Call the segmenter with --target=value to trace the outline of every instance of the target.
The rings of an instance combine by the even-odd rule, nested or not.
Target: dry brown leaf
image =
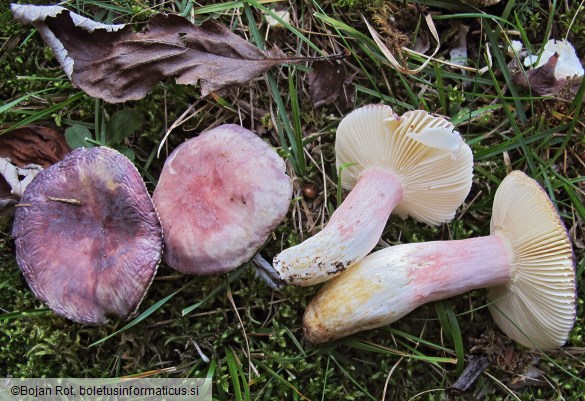
[[[13,214],[13,206],[17,203],[26,187],[39,171],[59,161],[71,150],[61,134],[51,128],[36,126],[27,126],[9,132],[0,136],[0,215]]]
[[[53,51],[74,85],[90,95],[112,103],[141,99],[150,91],[155,84],[167,77],[175,77],[178,84],[194,84],[200,80],[202,96],[230,86],[244,83],[260,75],[271,67],[285,63],[306,61],[312,59],[286,57],[276,46],[267,51],[262,51],[217,22],[209,20],[198,26],[176,14],[156,14],[151,17],[145,30],[135,33],[129,25],[105,25],[85,18],[58,6],[26,6],[12,4],[11,8],[15,18],[24,23],[30,23],[39,29],[43,38]]]
[[[339,102],[340,109],[344,110],[348,106],[351,96],[352,87],[351,80],[347,78],[346,70],[343,65],[325,61],[314,62],[311,71],[308,75],[309,92],[311,101],[314,107],[319,107],[325,105],[331,104],[337,101]]]
[[[6,158],[10,159],[13,164],[19,167],[23,167],[30,164],[36,164],[45,168],[61,160],[71,150],[62,134],[48,127],[36,126],[27,126],[10,131],[0,136],[0,157]]]
[[[0,215],[12,215],[14,212],[14,208],[20,199],[26,187],[42,169],[41,166],[32,164],[24,167],[18,167],[11,163],[9,159],[5,158],[0,158]]]

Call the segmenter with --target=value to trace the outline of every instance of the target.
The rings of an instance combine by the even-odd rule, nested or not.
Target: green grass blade
[[[318,19],[322,21],[335,28],[345,32],[352,36],[355,39],[365,44],[369,47],[373,49],[377,49],[377,46],[373,40],[366,35],[352,27],[348,25],[343,22],[336,20],[332,18],[327,15],[320,13],[314,13],[313,16]],[[381,60],[385,58],[381,55],[379,57]]]
[[[337,185],[336,194],[337,206],[341,205],[342,201],[342,192],[343,190],[341,182],[341,178],[343,173],[343,170],[356,164],[357,163],[345,163],[341,165],[340,164],[338,171]]]
[[[473,110],[465,109],[458,112],[450,118],[451,123],[456,126],[460,124],[465,122],[469,122],[474,119],[486,114],[499,110],[504,106],[500,104],[494,104],[486,106]]]
[[[347,346],[364,351],[382,354],[390,356],[396,356],[420,360],[432,363],[447,363],[451,364],[456,362],[454,358],[436,357],[431,356],[410,354],[406,352],[376,345],[353,339],[346,339],[341,341],[341,343]]]
[[[276,104],[277,112],[277,116],[280,120],[282,125],[277,124],[278,136],[281,147],[285,152],[293,168],[298,175],[304,176],[306,172],[306,163],[303,148],[302,140],[298,141],[295,132],[287,114],[287,110],[280,94],[280,90],[276,82],[272,73],[268,70],[266,76],[273,99]],[[264,49],[264,41],[259,31],[258,31],[254,17],[249,6],[247,5],[243,8],[248,21],[248,25],[256,44],[259,48]],[[287,141],[282,132],[282,127],[287,135]]]
[[[35,316],[45,315],[51,313],[51,310],[47,308],[42,308],[44,309],[39,309],[23,311],[13,312],[2,314],[0,316],[0,321],[5,321],[14,319],[34,317]]]
[[[451,339],[454,345],[457,359],[457,370],[459,373],[463,370],[464,364],[464,350],[461,332],[451,304],[448,300],[442,300],[434,303],[437,314],[441,327],[447,338]]]
[[[421,344],[446,352],[450,351],[449,349],[421,338],[413,335],[394,328],[388,326],[387,331],[394,335],[402,337],[413,342]]]
[[[334,355],[331,354],[331,358],[333,361],[345,376],[359,389],[369,398],[374,401],[377,401],[377,398],[372,395],[365,387],[356,380],[342,364],[338,362]]]
[[[165,304],[175,296],[181,292],[195,282],[197,280],[192,280],[176,291],[158,301],[130,322],[120,329],[101,339],[91,344],[90,343],[90,347],[94,347],[123,332],[137,325],[158,310]]]
[[[306,161],[303,148],[303,137],[301,119],[301,115],[297,90],[297,81],[294,67],[292,67],[289,74],[289,96],[293,122],[293,130],[295,139],[294,142],[293,153],[297,162],[299,171],[304,175],[306,172]]]
[[[287,114],[285,105],[280,94],[280,91],[272,73],[268,72],[267,74],[267,78],[274,102],[275,101],[277,109],[277,115],[282,124],[281,130],[283,128],[287,135],[288,140],[280,144],[282,148],[288,150],[290,156],[291,164],[296,173],[301,176],[305,176],[305,171],[301,169],[301,165],[307,163],[302,163],[298,158],[304,158],[304,153],[298,151],[300,146],[302,150],[302,145],[297,144],[293,128]],[[284,138],[283,136],[279,135],[279,138]],[[290,143],[290,149],[288,144],[288,143]]]
[[[508,140],[496,145],[490,146],[490,148],[476,153],[474,157],[474,161],[481,161],[489,159],[506,151],[509,151],[520,147],[520,144],[512,140]],[[529,137],[524,140],[524,145],[528,145],[549,138],[553,134],[561,132],[568,128],[568,124],[563,124],[540,133]],[[526,130],[523,134],[524,136],[533,131],[532,127]],[[585,118],[580,120],[581,122],[585,122]],[[470,141],[468,142],[474,143],[474,141]],[[553,145],[555,142],[551,142]]]
[[[74,95],[73,95],[66,100],[62,102],[53,105],[47,108],[37,112],[13,125],[8,129],[0,133],[0,135],[10,131],[17,128],[32,124],[37,121],[41,120],[52,115],[62,109],[82,99],[86,95],[82,92],[80,92]]]
[[[284,327],[285,332],[289,338],[290,338],[293,343],[301,353],[302,355],[306,357],[307,355],[300,343],[288,327]]]
[[[373,61],[378,65],[378,61],[383,60],[383,56],[379,54],[376,57],[374,49],[377,49],[374,42],[368,37],[344,23],[336,20],[326,15],[320,4],[315,0],[311,2],[320,12],[312,14],[315,18],[320,19],[322,23],[331,26],[342,41],[347,49],[350,49],[351,47],[346,38],[341,34],[341,30],[346,29],[346,32],[355,40],[362,51]],[[377,81],[368,70],[358,55],[355,52],[351,54],[361,70],[365,75],[371,85],[375,90],[376,96],[381,97],[382,95],[378,87]],[[369,42],[370,47],[367,46]]]
[[[42,90],[36,91],[20,97],[1,106],[0,107],[0,114],[4,113],[8,111],[20,103],[30,98],[31,97],[36,96],[40,94],[55,90],[55,88],[48,88]]]
[[[244,265],[238,269],[228,274],[226,280],[220,284],[213,290],[202,300],[182,310],[182,317],[190,313],[194,310],[198,308],[209,300],[215,298],[219,292],[223,290],[240,276],[247,267],[249,265]]]
[[[279,374],[280,370],[278,372],[272,369],[268,366],[261,362],[253,360],[254,364],[262,369],[279,382],[286,387],[290,388],[293,392],[299,396],[304,400],[310,400],[305,396],[293,385]]]
[[[448,97],[446,93],[445,88],[442,72],[441,66],[436,62],[432,63],[435,73],[436,78],[436,82],[435,87],[438,93],[439,99],[439,104],[442,110],[440,113],[445,115],[449,115],[450,113],[447,102]]]
[[[451,303],[449,301],[446,308],[449,322],[451,329],[454,346],[457,359],[457,372],[460,373],[463,371],[465,360],[465,354],[462,336],[460,328]]]
[[[225,351],[229,374],[231,379],[235,398],[236,401],[243,401],[244,399],[241,389],[240,376],[243,372],[241,371],[241,367],[238,363],[234,354],[231,348],[227,347],[226,346]]]
[[[322,391],[321,401],[325,401],[326,399],[326,387],[329,374],[330,370],[329,365],[330,367],[331,355],[330,353],[328,356],[323,378],[322,381],[323,382]]]
[[[479,19],[483,21],[495,21],[500,23],[510,28],[510,29],[517,30],[517,26],[508,20],[507,19],[490,14],[482,13],[457,13],[455,14],[449,14],[433,16],[433,19],[438,21],[440,20],[463,19]]]
[[[262,5],[259,1],[255,0],[245,0],[246,3],[255,8],[261,10],[272,17],[284,26],[288,30],[298,37],[299,39],[310,47],[321,56],[325,56],[322,50],[313,43],[302,33],[288,22],[283,19],[277,14],[270,9]]]
[[[499,46],[497,38],[497,33],[499,30],[494,31],[490,25],[486,20],[482,20],[482,25],[487,37],[491,52],[502,75],[508,87],[508,88],[514,99],[515,110],[520,121],[523,125],[527,124],[527,118],[524,110],[524,106],[520,98],[517,88],[513,81],[503,54]],[[499,86],[499,81],[493,77],[492,79],[498,88],[498,95],[501,96],[503,95]],[[493,71],[490,67],[489,71],[491,75],[495,75]]]
[[[525,133],[532,130],[534,128],[530,128],[526,131],[522,132],[516,120],[515,116],[511,111],[510,107],[507,107],[504,102],[504,110],[515,134],[513,141],[518,141],[518,146],[522,148],[524,156],[532,175],[536,174],[538,170],[533,159],[533,149],[527,147],[524,138]],[[518,106],[519,99],[515,99],[515,108],[516,116],[517,114],[522,122],[522,117],[524,114],[524,123],[526,120],[521,102]],[[489,72],[494,82],[496,91],[500,96],[503,94],[498,81],[493,71],[490,68]],[[517,108],[522,107],[522,112]],[[512,88],[510,88],[511,92]]]
[[[416,108],[409,103],[404,102],[389,96],[380,93],[358,84],[354,85],[358,93],[363,93],[370,96],[374,96],[378,98],[383,101],[383,102],[392,106],[398,106],[406,110],[413,110]]]

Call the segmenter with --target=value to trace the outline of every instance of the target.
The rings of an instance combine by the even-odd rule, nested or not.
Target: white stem
[[[305,335],[309,341],[317,343],[329,341],[360,331],[391,324],[424,303],[448,298],[475,289],[510,284],[513,262],[510,246],[505,238],[497,235],[490,236],[463,240],[406,244],[390,247],[372,254],[353,266],[348,271],[325,285],[307,307],[304,318]]]
[[[373,249],[380,237],[390,214],[396,205],[403,199],[403,189],[400,179],[391,171],[379,168],[365,169],[357,183],[348,196],[333,214],[326,227],[317,234],[300,244],[285,250],[275,257],[273,265],[283,281],[288,284],[303,286],[313,285],[327,280],[339,274],[352,264],[362,259]]]

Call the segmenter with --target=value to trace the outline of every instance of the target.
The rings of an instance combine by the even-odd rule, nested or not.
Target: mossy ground
[[[239,399],[280,400],[447,399],[445,391],[458,377],[465,358],[473,354],[487,355],[492,363],[465,399],[577,400],[585,391],[583,273],[584,226],[585,118],[581,101],[532,97],[510,85],[505,52],[505,36],[516,39],[523,35],[536,49],[547,37],[568,37],[584,57],[585,10],[575,2],[553,2],[554,6],[537,1],[506,2],[480,11],[460,1],[368,1],[327,2],[293,1],[263,5],[289,8],[292,23],[318,48],[334,54],[348,47],[354,54],[343,61],[354,84],[350,109],[364,104],[386,102],[399,112],[421,108],[458,120],[458,128],[475,153],[474,188],[453,222],[434,228],[392,216],[381,239],[390,244],[487,235],[494,191],[508,171],[519,168],[540,181],[554,200],[573,240],[577,265],[578,293],[577,321],[565,349],[545,353],[529,351],[508,341],[494,325],[485,306],[484,292],[480,290],[420,308],[393,325],[320,346],[306,344],[301,329],[303,311],[315,288],[288,288],[276,293],[255,277],[250,265],[218,277],[186,277],[162,265],[140,309],[141,314],[172,293],[178,292],[140,323],[96,345],[92,345],[126,325],[116,320],[104,326],[84,326],[56,317],[32,296],[16,264],[8,219],[2,219],[0,238],[0,309],[5,315],[0,315],[0,375],[18,377],[111,377],[168,369],[167,376],[214,376],[214,396],[219,400]],[[294,179],[295,201],[285,221],[275,231],[262,253],[267,258],[317,232],[338,203],[333,147],[335,128],[346,111],[339,103],[319,108],[310,106],[306,77],[311,65],[276,69],[264,77],[215,97],[200,99],[197,87],[179,86],[170,81],[159,84],[145,99],[121,105],[100,104],[73,88],[35,30],[13,21],[6,3],[0,4],[0,95],[6,104],[25,95],[32,95],[1,111],[2,129],[27,121],[63,129],[76,122],[93,123],[97,106],[108,115],[126,107],[139,111],[146,121],[142,130],[125,141],[136,152],[139,167],[148,166],[144,177],[152,191],[165,158],[148,160],[169,127],[192,105],[189,119],[171,132],[165,151],[206,128],[224,123],[239,123],[258,132],[288,160],[289,172]],[[468,43],[470,63],[485,67],[488,48],[492,63],[484,74],[466,73],[434,61],[418,75],[403,76],[384,64],[377,50],[360,40],[359,33],[369,36],[360,16],[365,15],[386,38],[403,39],[410,48],[416,36],[426,36],[422,15],[433,11],[442,46],[437,58],[447,59],[455,28],[462,23],[469,27]],[[240,35],[253,36],[249,14],[262,34],[267,34],[263,14],[255,2],[230,4],[209,14],[184,0],[149,8],[144,1],[67,1],[65,6],[92,17],[141,24],[152,11],[184,11],[193,18],[213,17],[232,24]],[[286,51],[310,55],[316,53],[286,28],[269,30],[266,38]],[[284,113],[292,120],[290,133],[303,135],[304,152],[291,154],[282,139]],[[540,386],[515,385],[530,364],[542,373]],[[306,185],[316,189],[316,198],[307,196]],[[276,83],[277,93],[269,89],[270,81]],[[183,309],[198,304],[184,316]],[[358,31],[345,30],[342,23]]]

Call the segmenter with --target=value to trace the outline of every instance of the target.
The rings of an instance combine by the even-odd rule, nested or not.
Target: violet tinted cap
[[[125,156],[110,148],[96,147],[75,149],[60,162],[40,172],[26,189],[15,215],[13,234],[15,238],[17,261],[33,293],[58,314],[77,322],[93,324],[105,323],[109,314],[126,320],[136,311],[153,279],[162,253],[162,229],[152,201],[137,169]]]
[[[166,161],[153,197],[160,215],[165,235],[165,263],[182,272],[189,274],[217,274],[227,272],[250,260],[266,240],[271,232],[283,219],[288,211],[292,194],[292,183],[285,171],[285,163],[274,150],[254,133],[237,125],[227,124],[215,128],[185,142],[172,152]]]

